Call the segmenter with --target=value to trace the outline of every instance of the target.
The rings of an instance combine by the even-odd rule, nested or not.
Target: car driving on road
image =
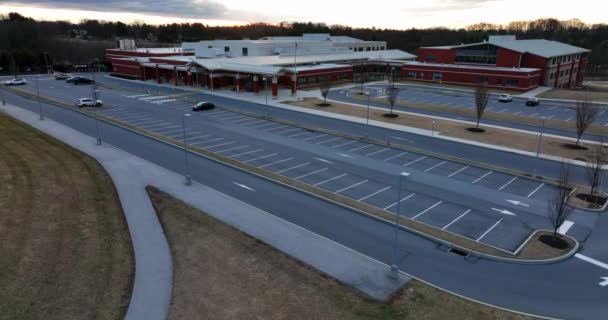
[[[501,102],[512,102],[513,100],[512,96],[508,94],[500,94],[498,98],[498,101]]]
[[[68,83],[73,83],[74,85],[83,84],[91,84],[95,83],[94,80],[83,77],[75,76],[73,77],[71,77],[65,81]]]
[[[215,108],[215,106],[213,103],[207,102],[199,102],[192,107],[192,111],[199,111],[210,110]]]
[[[97,100],[96,102],[91,98],[81,98],[76,102],[76,106],[79,108],[86,107],[90,107],[94,106],[96,107],[100,107],[104,104],[103,103],[101,100]]]
[[[27,84],[27,81],[25,79],[21,78],[13,78],[15,79],[8,80],[3,82],[4,85],[10,86],[19,85],[23,85]]]
[[[538,106],[540,104],[540,100],[538,98],[532,97],[533,98],[529,98],[526,102],[526,106]]]

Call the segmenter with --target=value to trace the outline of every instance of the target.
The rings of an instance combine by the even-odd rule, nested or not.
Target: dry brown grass
[[[194,319],[295,319],[337,319],[360,320],[382,319],[391,320],[482,320],[526,320],[531,318],[517,315],[477,304],[443,292],[417,281],[412,281],[388,303],[377,303],[365,298],[353,290],[263,243],[232,228],[200,211],[189,206],[154,188],[147,188],[169,241],[174,261],[174,278],[173,299],[169,313],[169,320]]]
[[[500,146],[533,152],[537,149],[538,135],[512,131],[495,128],[487,128],[486,133],[473,133],[465,129],[475,125],[455,121],[435,119],[429,117],[407,114],[393,119],[382,117],[387,111],[383,110],[371,109],[370,114],[370,119],[372,120],[401,125],[416,128],[431,130],[433,119],[435,122],[435,134]],[[366,108],[358,107],[344,103],[332,102],[330,107],[320,107],[316,105],[321,100],[314,98],[304,98],[303,100],[285,102],[288,104],[301,107],[362,118],[366,117]],[[567,143],[572,143],[571,141],[544,136],[541,153],[573,159],[584,160],[591,156],[590,152],[582,150],[576,150],[562,146]],[[483,119],[479,127],[484,128]]]
[[[121,207],[111,179],[96,161],[52,138],[0,113],[0,238],[0,319],[122,319],[128,305],[132,286],[133,262],[130,237]]]
[[[593,101],[600,102],[608,102],[608,92],[604,91],[593,91],[573,90],[554,88],[539,95],[540,98],[556,99],[575,100],[583,100],[587,98]],[[602,87],[601,85],[597,87]]]
[[[573,240],[569,237],[564,236],[563,239],[567,241],[569,245],[566,249],[557,249],[542,243],[539,239],[540,236],[552,233],[542,231],[536,233],[530,240],[526,246],[521,251],[518,256],[523,259],[547,259],[559,256],[566,254],[573,249],[575,244]]]

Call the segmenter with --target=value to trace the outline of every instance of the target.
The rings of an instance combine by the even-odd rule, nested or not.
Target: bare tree
[[[560,174],[558,180],[558,185],[552,198],[548,201],[550,210],[549,219],[553,228],[553,239],[556,240],[561,236],[558,232],[560,227],[566,220],[572,211],[572,207],[568,206],[568,199],[571,192],[570,179],[570,166],[566,163],[562,163],[560,169]]]
[[[476,129],[479,129],[479,125],[481,118],[482,118],[488,103],[489,96],[487,88],[484,84],[479,84],[476,89],[475,92],[475,98],[476,112],[477,120],[476,125]]]
[[[331,88],[329,82],[324,82],[319,85],[320,92],[321,94],[324,99],[323,104],[322,102],[321,106],[326,106],[330,105],[326,102],[327,98],[328,95]]]
[[[596,119],[598,115],[599,109],[598,105],[593,103],[589,99],[585,98],[584,100],[578,101],[575,109],[576,113],[576,130],[577,136],[576,147],[578,147],[582,136],[588,128]]]
[[[393,109],[398,97],[400,90],[399,88],[391,85],[386,89],[387,97],[387,102],[389,103],[390,107],[390,112],[389,114],[385,114],[386,117],[397,117],[398,115],[393,113]]]
[[[608,158],[605,150],[603,144],[598,144],[593,148],[593,152],[590,161],[589,165],[587,166],[586,171],[590,187],[590,198],[589,200],[593,201],[595,196],[605,177],[605,170],[603,170],[603,167],[608,164]]]

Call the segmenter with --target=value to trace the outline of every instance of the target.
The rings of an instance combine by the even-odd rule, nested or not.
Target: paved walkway
[[[126,320],[165,320],[171,299],[172,279],[172,268],[171,255],[161,226],[145,190],[145,185],[152,185],[195,207],[308,264],[346,284],[353,286],[373,298],[384,301],[411,278],[401,273],[397,282],[387,277],[389,266],[321,236],[196,182],[189,187],[184,185],[182,176],[106,144],[95,146],[95,139],[49,119],[40,121],[35,113],[9,105],[0,108],[10,115],[82,151],[98,160],[114,180],[130,230],[135,254],[135,279],[132,297],[126,316]]]

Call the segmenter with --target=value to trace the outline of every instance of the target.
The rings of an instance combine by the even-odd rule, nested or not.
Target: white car
[[[23,85],[27,84],[27,81],[25,79],[21,78],[15,78],[11,80],[4,81],[3,84],[9,86],[19,85]]]
[[[96,107],[100,107],[104,104],[103,103],[101,100],[97,100],[96,102],[91,98],[81,98],[76,102],[76,106],[80,108],[83,107],[90,107],[94,106]]]
[[[512,102],[513,100],[512,96],[508,94],[500,94],[498,98],[498,101],[501,102]]]

